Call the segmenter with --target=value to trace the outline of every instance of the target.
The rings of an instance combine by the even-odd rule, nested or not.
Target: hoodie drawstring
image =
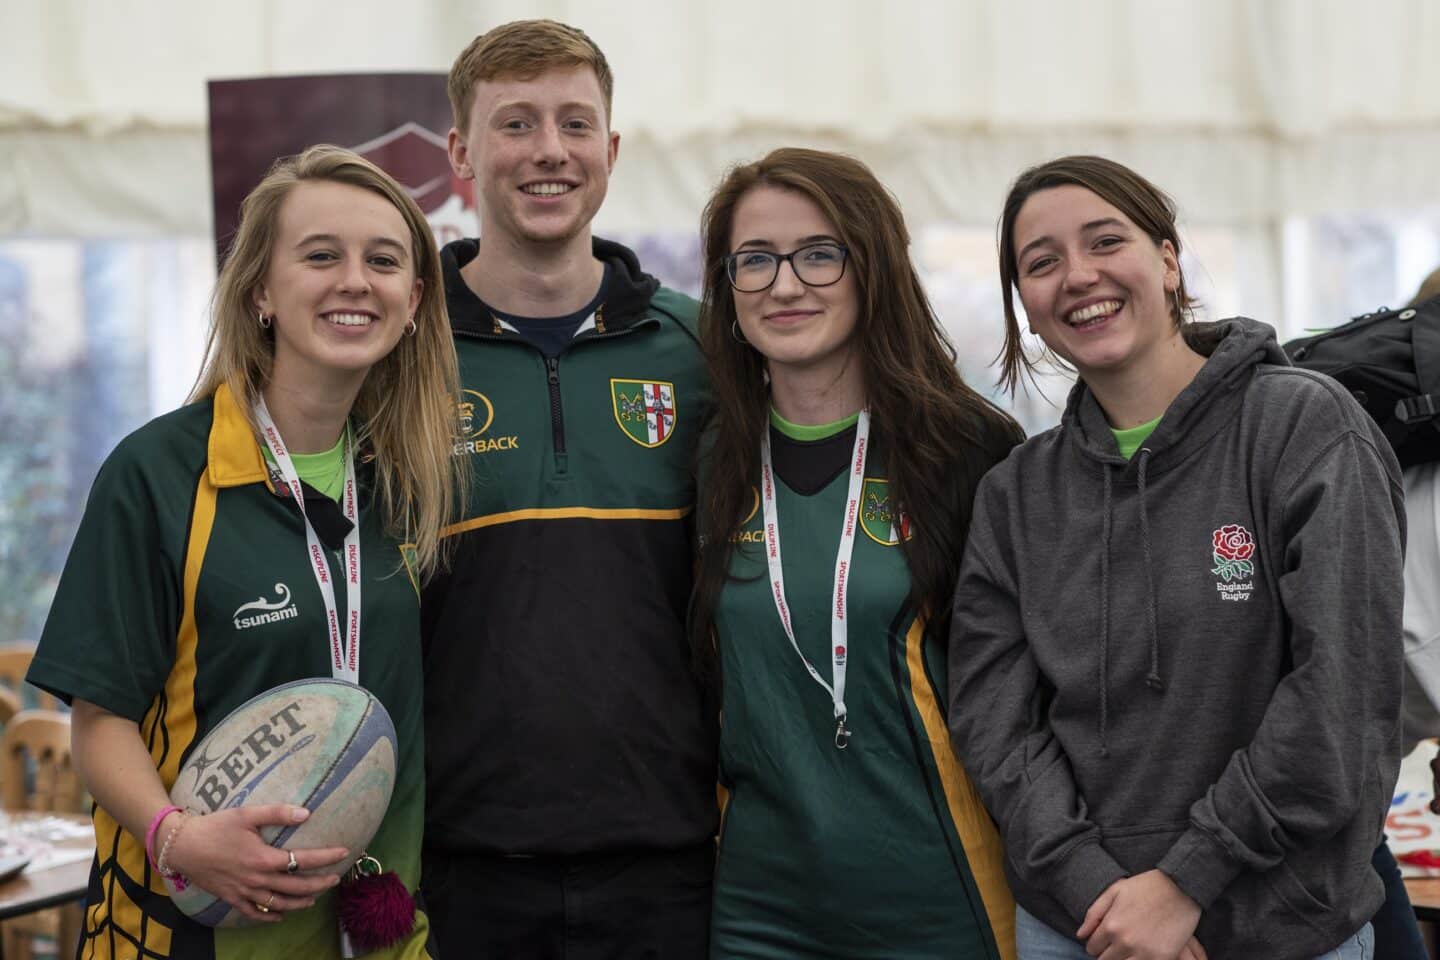
[[[1112,474],[1109,464],[1102,466],[1103,480],[1103,507],[1100,596],[1101,604],[1102,634],[1099,659],[1100,715],[1099,721],[1100,755],[1108,758],[1108,651],[1110,636],[1109,600],[1110,554],[1112,531]],[[1156,691],[1164,690],[1164,684],[1159,672],[1159,648],[1153,563],[1146,503],[1146,470],[1153,451],[1143,447],[1137,454],[1137,482],[1140,517],[1140,534],[1147,587],[1146,610],[1150,659],[1150,669],[1146,679],[1147,686]]]
[[[1143,556],[1147,582],[1147,597],[1146,608],[1149,634],[1150,670],[1146,682],[1150,688],[1159,691],[1165,686],[1159,674],[1158,632],[1155,605],[1155,592],[1154,572],[1148,524],[1148,514],[1146,504],[1146,467],[1153,452],[1147,447],[1142,447],[1138,454],[1137,481]]]
[[[1109,619],[1108,601],[1109,593],[1109,567],[1111,528],[1111,473],[1109,465],[1101,465],[1104,478],[1102,550],[1101,555],[1101,592],[1102,641],[1100,651],[1100,727],[1101,757],[1108,757],[1108,669]]]

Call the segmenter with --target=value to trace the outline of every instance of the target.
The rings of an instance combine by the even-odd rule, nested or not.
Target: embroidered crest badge
[[[1212,559],[1215,565],[1210,571],[1224,580],[1215,584],[1221,599],[1239,601],[1248,600],[1254,586],[1250,581],[1255,571],[1256,547],[1252,534],[1244,526],[1237,524],[1226,524],[1212,532]]]
[[[645,381],[611,378],[612,407],[616,422],[620,428],[630,439],[644,447],[657,447],[669,440],[676,426],[678,415],[673,383],[665,381]]]
[[[891,502],[887,480],[866,478],[863,483],[861,497],[861,527],[872,540],[884,546],[897,546],[903,538],[907,540],[914,536],[909,516],[901,511],[897,516]]]

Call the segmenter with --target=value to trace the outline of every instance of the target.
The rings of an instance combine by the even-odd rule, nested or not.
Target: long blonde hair
[[[240,223],[217,281],[204,364],[189,399],[209,398],[222,383],[227,384],[259,436],[252,412],[271,373],[274,354],[274,334],[258,324],[254,293],[268,272],[283,202],[296,185],[305,181],[328,181],[358,187],[384,197],[401,213],[409,229],[416,277],[424,282],[415,317],[416,333],[401,338],[395,349],[371,368],[351,409],[358,445],[374,453],[377,503],[382,507],[386,532],[414,545],[417,573],[424,579],[442,562],[440,528],[454,517],[466,478],[464,458],[451,456],[456,424],[454,405],[460,394],[458,367],[447,314],[438,251],[425,216],[404,189],[380,168],[351,151],[331,145],[315,145],[297,156],[280,159],[241,204]]]

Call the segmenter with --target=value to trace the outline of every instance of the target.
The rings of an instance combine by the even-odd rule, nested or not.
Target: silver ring
[[[288,874],[295,874],[298,870],[298,864],[293,850],[288,852],[289,859],[287,864],[284,871]]]

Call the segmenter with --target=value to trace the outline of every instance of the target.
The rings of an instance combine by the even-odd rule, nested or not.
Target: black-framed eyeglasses
[[[820,287],[835,284],[843,277],[849,250],[841,244],[829,242],[806,244],[787,254],[758,250],[742,250],[724,257],[728,278],[733,288],[740,292],[760,292],[770,287],[776,280],[781,262],[788,261],[797,278],[807,286]]]

